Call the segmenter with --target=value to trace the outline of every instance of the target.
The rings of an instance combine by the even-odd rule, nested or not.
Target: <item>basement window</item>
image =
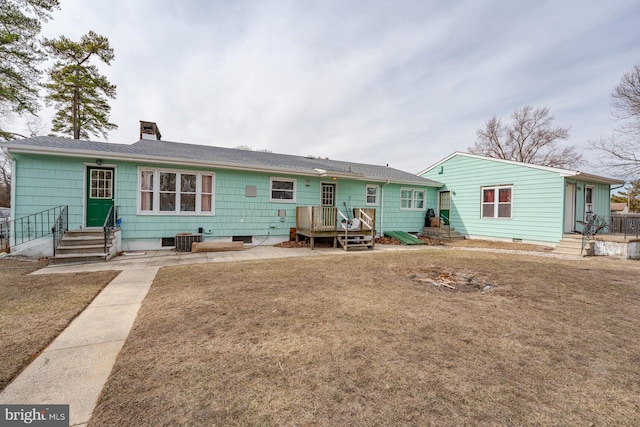
[[[175,246],[175,237],[164,237],[166,238],[161,238],[161,246],[164,247],[171,247]]]
[[[232,236],[232,241],[235,242],[241,242],[251,244],[252,242],[252,236]]]

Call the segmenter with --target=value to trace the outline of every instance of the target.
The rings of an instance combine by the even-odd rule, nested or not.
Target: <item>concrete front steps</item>
[[[580,256],[588,256],[593,255],[594,251],[594,242],[592,241],[587,242],[583,252],[581,251],[582,247],[582,235],[577,234],[575,235],[569,234],[565,234],[554,250],[554,253],[557,253],[565,255]]]
[[[466,238],[458,232],[452,227],[447,225],[442,225],[439,227],[422,227],[422,236],[423,236],[435,239],[446,240],[463,240]]]
[[[79,230],[68,230],[62,238],[56,251],[56,255],[51,260],[51,264],[77,263],[86,262],[104,262],[115,255],[114,237],[113,233],[108,237],[107,244],[107,252],[104,251],[104,232],[99,229],[81,229]]]

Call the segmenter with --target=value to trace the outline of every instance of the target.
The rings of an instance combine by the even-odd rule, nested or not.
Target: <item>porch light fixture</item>
[[[96,159],[96,163],[98,166],[102,165],[102,159]]]

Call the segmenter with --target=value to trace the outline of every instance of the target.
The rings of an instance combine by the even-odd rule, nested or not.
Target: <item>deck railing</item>
[[[334,207],[306,206],[300,206],[296,208],[296,228],[299,230],[322,231],[332,231],[336,230],[337,224],[337,209]]]
[[[296,229],[301,230],[315,232],[342,231],[348,226],[347,224],[356,218],[360,220],[359,226],[349,228],[350,231],[368,231],[373,231],[375,228],[375,208],[359,208],[353,209],[353,217],[350,218],[344,214],[336,207],[306,206],[300,206],[296,208]]]

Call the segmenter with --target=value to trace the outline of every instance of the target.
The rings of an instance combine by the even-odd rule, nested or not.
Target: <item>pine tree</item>
[[[0,118],[5,119],[13,113],[20,114],[34,114],[39,110],[38,95],[38,81],[41,74],[37,67],[44,58],[44,53],[38,44],[37,38],[41,29],[41,22],[50,18],[49,13],[59,7],[59,0],[0,0]],[[0,128],[0,139],[10,139],[14,134]]]
[[[47,100],[54,103],[57,110],[52,123],[52,131],[72,135],[74,139],[88,139],[90,134],[96,135],[101,134],[105,139],[109,130],[117,129],[117,125],[109,122],[110,107],[107,98],[116,99],[116,86],[111,84],[106,77],[100,74],[97,67],[88,61],[93,57],[97,57],[109,66],[114,57],[114,51],[110,46],[107,38],[91,31],[80,39],[80,42],[75,42],[63,36],[57,39],[44,39],[43,44],[48,53],[57,60],[49,73],[50,82],[44,85],[47,91]]]

